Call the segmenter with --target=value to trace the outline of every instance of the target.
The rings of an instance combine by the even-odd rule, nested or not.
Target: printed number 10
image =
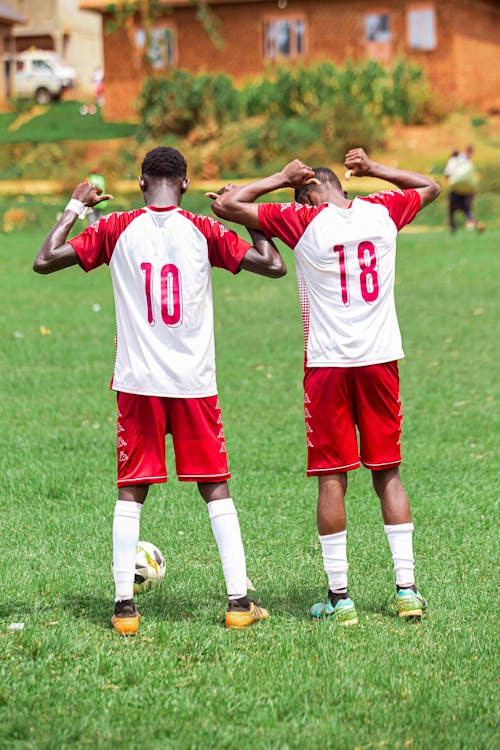
[[[160,275],[161,301],[161,313],[163,322],[168,326],[173,327],[178,326],[182,322],[181,285],[181,280],[179,270],[174,264],[167,264],[161,268]],[[145,290],[147,306],[147,315],[148,323],[152,326],[155,324],[152,289],[153,283],[153,267],[151,263],[143,262],[141,268],[145,277]]]
[[[361,271],[360,276],[360,287],[362,296],[365,302],[372,303],[379,297],[379,279],[377,269],[377,259],[375,246],[370,241],[363,241],[358,246],[358,260]],[[341,288],[341,294],[343,305],[349,306],[349,298],[348,281],[345,245],[335,245],[333,251],[339,255],[339,264]]]

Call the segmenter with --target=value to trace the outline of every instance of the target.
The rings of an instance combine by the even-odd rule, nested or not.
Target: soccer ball
[[[161,583],[165,575],[165,560],[161,552],[154,544],[144,541],[139,541],[137,545],[135,571],[134,592],[139,593],[147,590]]]

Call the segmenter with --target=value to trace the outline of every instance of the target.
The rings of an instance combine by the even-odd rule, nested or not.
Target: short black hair
[[[323,184],[329,182],[342,193],[342,187],[339,179],[335,173],[328,167],[321,166],[313,168],[315,177]],[[300,198],[304,196],[309,190],[313,190],[317,187],[313,184],[307,184],[295,189],[294,198],[296,202],[300,202]]]
[[[144,158],[141,166],[142,174],[153,178],[160,179],[185,178],[187,171],[187,164],[185,159],[181,153],[172,147],[164,146],[160,146],[149,151]]]

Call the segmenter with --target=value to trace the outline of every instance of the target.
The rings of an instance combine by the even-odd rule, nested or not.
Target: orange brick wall
[[[353,0],[347,3],[333,0],[289,0],[285,10],[280,11],[274,1],[211,6],[220,23],[220,30],[225,40],[225,49],[217,50],[196,17],[194,8],[180,8],[166,16],[166,22],[175,28],[177,44],[177,66],[197,72],[224,72],[240,80],[260,74],[270,62],[264,60],[263,21],[266,17],[283,17],[296,14],[304,18],[307,25],[307,40],[306,55],[300,59],[305,63],[328,59],[340,64],[348,57],[358,60],[369,56],[365,37],[365,14],[369,12],[389,12],[392,38],[387,44],[388,55],[393,61],[400,53],[424,67],[435,90],[460,103],[489,107],[500,88],[498,53],[500,49],[500,4],[492,0],[436,0],[434,6],[436,13],[437,49],[425,52],[410,50],[407,41],[407,8],[425,4],[425,0]],[[104,114],[107,119],[117,120],[131,117],[146,74],[133,44],[135,20],[129,19],[128,26],[104,35],[106,104]],[[492,61],[496,53],[497,65]]]
[[[481,7],[481,13],[470,14],[464,1],[455,3],[455,10],[453,14],[454,32],[454,60],[456,68],[456,83],[455,92],[457,100],[467,105],[498,109],[500,105],[500,3],[490,7]],[[478,6],[484,5],[477,2]]]

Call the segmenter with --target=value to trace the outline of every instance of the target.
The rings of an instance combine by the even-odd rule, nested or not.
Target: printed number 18
[[[362,296],[365,302],[372,303],[379,297],[379,279],[377,269],[377,258],[375,246],[370,241],[363,241],[358,246],[358,260],[361,271],[360,276],[360,287]],[[333,251],[339,255],[339,264],[341,288],[341,296],[343,304],[348,306],[350,302],[349,299],[348,280],[345,245],[335,245]]]

